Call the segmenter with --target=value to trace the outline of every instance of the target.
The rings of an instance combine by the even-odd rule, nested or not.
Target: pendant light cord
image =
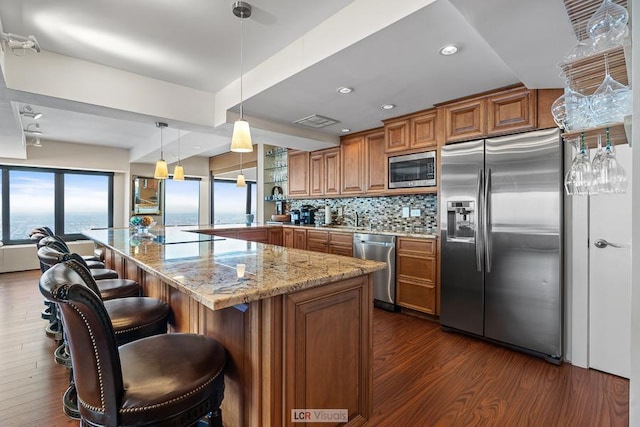
[[[180,135],[181,133],[179,128],[178,131],[178,165],[181,165],[180,154]]]
[[[241,55],[240,66],[240,117],[243,121],[243,31],[244,13],[240,19],[241,23],[241,27],[240,48]]]
[[[161,131],[161,160],[164,160],[163,155],[163,127],[160,127]]]

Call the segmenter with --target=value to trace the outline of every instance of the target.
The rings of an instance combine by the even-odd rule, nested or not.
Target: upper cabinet
[[[439,110],[443,117],[444,135],[444,144],[450,143],[543,128],[552,127],[552,120],[550,112],[550,103],[559,92],[555,89],[530,90],[520,85],[469,98],[440,105]],[[543,103],[538,102],[539,97]]]
[[[310,196],[316,196],[335,195],[340,194],[340,184],[341,180],[340,171],[340,148],[339,147],[317,151],[310,153],[310,164],[309,168],[310,178]]]
[[[531,91],[525,88],[517,88],[486,97],[487,119],[487,134],[490,136],[494,135],[533,129],[536,127],[537,120],[536,99],[536,90]]]
[[[289,196],[300,197],[309,195],[309,152],[290,150],[288,153],[288,166],[289,170],[288,175]]]
[[[466,100],[446,105],[442,110],[444,115],[445,127],[445,143],[482,137],[486,134],[486,100],[482,98],[476,98],[474,99]]]
[[[385,133],[383,129],[379,129],[367,134],[364,136],[365,164],[365,193],[375,193],[384,192],[387,188],[387,159],[385,153]]]
[[[363,194],[365,186],[364,179],[365,172],[364,145],[364,139],[362,135],[357,136],[342,138],[340,149],[341,159],[341,175],[342,179],[341,194]]]
[[[437,109],[431,109],[407,116],[392,119],[385,121],[385,152],[394,154],[422,149],[426,149],[437,145]]]

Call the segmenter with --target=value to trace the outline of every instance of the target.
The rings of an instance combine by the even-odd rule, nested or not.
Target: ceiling
[[[55,0],[0,0],[0,16],[3,32],[36,37],[43,52],[25,51],[19,57],[5,47],[0,60],[0,157],[24,158],[36,136],[21,130],[33,122],[40,125],[42,139],[129,149],[131,162],[153,163],[159,156],[160,138],[155,121],[170,123],[164,133],[165,157],[170,162],[177,158],[177,142],[180,136],[181,157],[213,155],[228,151],[232,123],[240,109],[240,32],[244,32],[243,61],[244,114],[249,118],[255,142],[312,150],[336,145],[345,128],[353,132],[382,126],[381,120],[424,109],[440,102],[520,82],[531,88],[562,87],[557,64],[576,41],[561,0],[405,0],[401,2],[382,2],[375,0],[252,0],[253,15],[242,22],[232,14],[232,2],[205,0],[172,1],[166,0]],[[292,124],[295,120],[317,114],[337,120],[336,124],[320,129],[308,129]],[[458,54],[446,58],[437,52],[447,42],[460,46]],[[27,105],[44,115],[37,120],[18,114]],[[341,85],[353,88],[352,93],[343,96],[336,91]],[[393,110],[381,110],[381,104],[396,104]]]

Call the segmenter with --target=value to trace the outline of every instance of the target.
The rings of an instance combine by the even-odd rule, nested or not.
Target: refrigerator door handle
[[[484,174],[482,169],[479,169],[477,176],[477,210],[476,208],[477,216],[477,223],[474,229],[474,237],[476,257],[476,267],[478,272],[482,272],[482,248],[484,244],[483,234],[481,228],[483,223],[482,214],[482,202],[484,182]]]
[[[484,211],[483,215],[484,241],[485,261],[487,273],[491,272],[491,226],[490,222],[491,214],[491,188],[492,184],[491,179],[491,169],[488,169],[485,181],[484,196]]]

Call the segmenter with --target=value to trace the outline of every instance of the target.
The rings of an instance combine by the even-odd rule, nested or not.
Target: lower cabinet
[[[283,230],[280,226],[276,228],[269,228],[268,231],[268,243],[272,245],[276,245],[281,246],[283,245]]]
[[[300,249],[306,249],[307,247],[307,230],[303,229],[293,229],[293,248]]]
[[[283,228],[282,245],[285,247],[289,248],[293,248],[294,246],[294,230],[291,228]]]
[[[306,249],[312,251],[328,253],[328,237],[329,233],[328,231],[314,230],[307,230],[307,244]]]
[[[329,234],[329,240],[328,244],[329,248],[329,253],[332,254],[348,256],[353,256],[353,234],[349,233],[337,232],[330,231]]]
[[[437,241],[433,239],[420,239],[399,237],[397,241],[396,270],[397,304],[402,307],[408,308],[429,314],[437,315],[436,256]]]

